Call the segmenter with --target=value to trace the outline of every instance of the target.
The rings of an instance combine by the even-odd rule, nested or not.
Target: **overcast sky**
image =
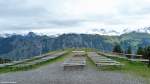
[[[109,31],[115,30],[119,32],[120,32],[127,28],[130,29],[134,30],[139,28],[148,27],[150,22],[150,0],[0,0],[0,29],[1,33],[26,33],[31,31],[39,33],[50,34],[71,33],[88,33],[91,31],[98,29],[105,29]]]

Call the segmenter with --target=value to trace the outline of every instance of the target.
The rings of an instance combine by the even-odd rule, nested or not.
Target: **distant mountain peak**
[[[131,28],[127,28],[121,29],[123,28],[117,29],[110,29],[104,28],[106,29],[102,28],[95,28],[88,31],[90,34],[94,34],[107,35],[111,36],[112,35],[121,35],[127,33],[133,32],[133,31],[141,33],[149,33],[150,35],[150,27],[144,27],[146,28],[141,28],[135,29]]]
[[[29,37],[36,37],[37,36],[36,33],[32,32],[30,32],[26,35]]]
[[[95,29],[97,28],[93,29],[89,31],[91,34],[95,34],[106,35],[119,35],[120,33],[120,32],[113,30],[108,30],[103,28],[99,29]]]

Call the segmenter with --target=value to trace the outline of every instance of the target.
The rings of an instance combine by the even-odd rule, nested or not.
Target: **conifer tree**
[[[128,45],[127,54],[132,54],[132,50],[130,45],[129,47]]]
[[[138,47],[137,52],[138,55],[143,55],[144,51],[143,53],[143,48],[142,47]]]
[[[114,46],[113,51],[114,52],[118,53],[122,53],[122,50],[120,45],[118,44]]]

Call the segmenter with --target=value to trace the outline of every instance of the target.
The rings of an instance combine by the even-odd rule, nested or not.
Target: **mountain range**
[[[150,34],[141,32],[133,31],[135,32],[131,32],[127,33],[117,36],[113,36],[94,34],[73,34],[75,33],[68,34],[64,34],[56,36],[38,35],[32,32],[30,32],[26,35],[17,35],[19,34],[8,35],[5,37],[0,37],[0,58],[3,58],[13,60],[19,60],[28,58],[39,55],[42,53],[45,53],[52,50],[55,50],[69,48],[94,48],[99,50],[108,51],[112,51],[113,48],[115,44],[120,44],[123,50],[125,50],[129,47],[127,46],[131,46],[132,48],[133,53],[136,51],[139,46],[144,47],[150,45]]]

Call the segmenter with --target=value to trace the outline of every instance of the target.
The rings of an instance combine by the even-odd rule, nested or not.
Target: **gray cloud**
[[[56,29],[68,28],[72,28],[72,31],[74,27],[83,28],[91,27],[95,22],[94,27],[96,24],[96,27],[102,24],[105,24],[105,26],[109,25],[119,25],[121,24],[126,25],[133,24],[137,22],[139,25],[140,21],[147,20],[148,22],[149,18],[148,20],[145,15],[146,15],[150,16],[150,8],[149,3],[144,3],[146,2],[141,3],[139,3],[143,1],[139,0],[135,1],[135,3],[130,0],[116,0],[116,2],[112,1],[114,2],[111,3],[118,6],[113,7],[115,8],[104,6],[105,8],[97,3],[93,3],[97,5],[96,6],[92,5],[83,3],[85,1],[84,0],[80,3],[75,3],[77,4],[72,3],[73,0],[68,0],[70,1],[64,0],[15,0],[0,0],[0,31],[16,31],[44,29],[51,29],[58,28]],[[93,0],[93,2],[101,2],[98,0]],[[109,11],[111,11],[110,13],[108,10],[109,8],[113,8]],[[108,3],[108,6],[112,4],[110,3]],[[119,4],[119,6],[117,2],[121,2]],[[80,2],[80,0],[75,1]],[[90,8],[85,8],[88,7]]]
[[[54,28],[58,27],[59,28],[63,27],[78,26],[83,21],[76,19],[58,19],[60,18],[54,15],[51,15],[50,11],[46,10],[49,8],[44,8],[44,6],[39,5],[35,5],[31,4],[30,0],[25,0],[19,1],[21,0],[2,0],[4,1],[0,1],[0,19],[4,21],[0,21],[0,30],[4,31],[10,30],[8,31],[22,30],[26,30],[43,29]],[[49,10],[51,10],[50,8]]]
[[[54,20],[42,21],[44,22],[41,21],[37,23],[42,24],[42,23],[45,24],[51,24],[52,26],[61,27],[59,26],[66,27],[77,26],[81,25],[82,22],[84,22],[84,20],[75,20],[70,19],[66,20]]]
[[[41,29],[45,29],[60,28],[68,28],[78,26],[82,24],[82,22],[85,22],[82,20],[69,20],[71,19],[67,20],[34,20],[30,21],[30,19],[26,19],[26,21],[24,22],[20,22],[19,24],[15,23],[17,24],[8,24],[10,25],[5,24],[1,25],[3,24],[0,25],[0,30],[10,30],[8,31],[13,30],[11,31],[16,30],[28,30]],[[29,22],[25,22],[28,20],[29,20]]]
[[[27,0],[1,0],[0,3],[0,16],[1,18],[5,18],[14,17],[12,18],[17,17],[31,17],[40,16],[48,14],[47,10],[39,6],[32,6],[28,4]]]

